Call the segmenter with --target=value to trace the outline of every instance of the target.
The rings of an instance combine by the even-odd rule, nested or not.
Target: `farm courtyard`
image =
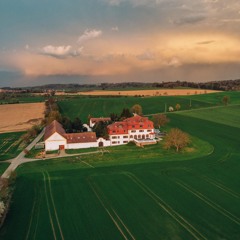
[[[109,148],[109,152],[28,163],[20,166],[17,170],[16,188],[13,197],[13,202],[5,223],[0,231],[0,239],[90,239],[101,239],[105,240],[120,239],[175,239],[189,240],[194,239],[240,239],[240,233],[240,157],[239,146],[240,124],[238,120],[240,113],[240,93],[232,93],[232,105],[221,107],[215,94],[194,96],[192,103],[197,104],[193,110],[189,110],[187,105],[189,98],[182,98],[182,104],[186,103],[186,110],[167,114],[170,119],[169,127],[178,127],[191,135],[192,143],[188,150],[176,154],[173,150],[167,151],[162,148],[162,142],[156,145],[139,149],[132,145]],[[74,114],[81,113],[87,116],[88,112],[87,101]],[[59,102],[62,112],[67,108],[67,103],[71,107],[71,100]],[[165,98],[161,105],[156,98],[153,111],[160,107],[164,107]],[[99,99],[93,99],[96,107],[99,103]],[[180,99],[170,99],[171,103]],[[73,102],[82,100],[73,98]],[[124,98],[120,101],[128,101]],[[149,110],[148,114],[154,113]],[[197,109],[200,104],[201,108]]]

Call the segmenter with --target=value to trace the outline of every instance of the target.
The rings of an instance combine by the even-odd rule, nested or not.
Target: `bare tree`
[[[183,148],[189,144],[191,142],[190,139],[189,135],[186,133],[177,128],[174,128],[169,131],[170,132],[166,135],[165,139],[164,148],[169,149],[173,147],[174,148],[175,148],[178,153],[179,151],[179,150]]]
[[[170,121],[165,114],[156,114],[154,115],[153,116],[153,120],[155,128],[160,128],[160,127],[165,125]]]
[[[176,106],[175,107],[177,111],[180,110],[181,106],[180,104],[176,104]]]
[[[136,103],[133,107],[132,105],[131,112],[139,115],[142,115],[142,109],[141,105],[137,104]]]
[[[228,105],[230,98],[230,97],[226,95],[222,98],[222,103],[223,101],[224,105]]]

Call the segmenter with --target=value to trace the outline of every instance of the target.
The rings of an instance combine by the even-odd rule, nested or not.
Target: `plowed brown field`
[[[0,133],[7,132],[15,132],[22,131],[26,130],[36,123],[40,122],[44,115],[43,116],[45,107],[43,103],[29,103],[25,104],[12,104],[0,105]]]
[[[187,95],[204,94],[218,92],[220,91],[209,90],[197,89],[156,89],[154,90],[144,90],[116,91],[98,91],[84,92],[80,92],[77,94],[84,95],[113,95],[134,96],[138,95],[151,96],[174,96]]]
[[[204,89],[154,89],[150,90],[128,90],[120,91],[114,90],[116,91],[100,90],[96,90],[83,92],[71,93],[60,92],[56,92],[56,95],[81,95],[108,96],[140,96],[138,95],[145,96],[181,96],[188,95],[205,94],[219,92],[221,91],[219,91]],[[40,93],[35,94],[38,95],[42,95],[45,93],[40,94]]]

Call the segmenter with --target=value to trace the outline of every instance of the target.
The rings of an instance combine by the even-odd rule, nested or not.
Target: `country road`
[[[103,155],[103,150],[96,150],[98,151],[93,151],[89,152],[72,154],[62,153],[60,155],[48,158],[40,159],[42,158],[25,158],[25,154],[23,150],[16,158],[10,159],[3,162],[9,162],[11,163],[9,166],[2,175],[1,178],[9,178],[10,175],[12,171],[13,171],[20,165],[24,163],[38,161],[53,159],[58,158],[62,158],[72,156],[77,156],[93,154],[102,153]],[[45,129],[43,129],[43,131],[34,139],[32,143],[28,145],[25,149],[29,150],[30,151],[34,146],[42,137],[44,134]]]
[[[11,163],[9,166],[2,175],[1,177],[4,178],[9,178],[10,175],[12,171],[13,171],[21,164],[25,162],[27,162],[27,160],[30,160],[31,162],[31,159],[27,159],[25,158],[25,154],[24,150],[17,156],[17,157],[11,160],[10,159]],[[26,149],[30,151],[37,142],[43,137],[45,131],[45,127],[40,134],[25,148]]]

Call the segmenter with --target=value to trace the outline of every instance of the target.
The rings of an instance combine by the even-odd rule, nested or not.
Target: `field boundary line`
[[[112,210],[121,223],[125,228],[126,230],[132,238],[134,240],[135,240],[135,238],[127,227],[119,216],[113,208],[111,207]]]
[[[90,168],[95,168],[95,167],[88,163],[84,161],[80,161],[82,162],[88,166],[92,167]]]
[[[180,114],[184,115],[185,112],[200,111],[200,110],[209,109],[223,108],[227,106],[224,105],[222,106],[217,106],[203,107],[191,109],[182,110],[178,111],[170,112],[161,112],[148,114],[144,114],[144,116],[152,116],[158,114],[178,114],[182,115]],[[238,103],[236,104],[228,104],[229,107],[234,106],[232,107],[236,106],[240,106],[240,104]]]
[[[196,228],[189,223],[186,219],[173,209],[155,193],[146,185],[132,173],[123,173],[127,176],[137,185],[153,200],[167,213],[186,230],[196,239],[198,240],[203,239],[207,240],[207,238],[202,235]]]
[[[200,199],[208,205],[214,209],[218,212],[231,220],[237,224],[240,225],[240,219],[227,210],[216,203],[215,203],[207,197],[205,196],[201,193],[196,190],[195,190],[191,187],[185,183],[184,183],[181,181],[176,181],[177,184],[186,190],[191,193],[195,196]]]
[[[42,172],[44,179],[45,194],[46,198],[48,211],[49,215],[50,222],[51,224],[54,237],[55,240],[57,240],[56,235],[55,229],[54,226],[52,219],[52,216],[50,211],[49,200],[47,194],[46,178],[46,177],[44,172]]]
[[[240,194],[236,192],[228,187],[219,182],[218,181],[208,177],[205,175],[196,173],[190,169],[189,169],[186,168],[182,170],[192,173],[201,179],[203,179],[205,181],[218,188],[232,196],[236,198],[240,199]]]
[[[55,205],[53,197],[51,185],[50,176],[48,172],[46,172],[47,178],[48,176],[48,181],[50,196],[54,210],[55,216],[58,226],[61,236],[62,239],[64,240],[64,238],[61,227],[58,216]]]
[[[94,183],[87,180],[91,188],[101,204],[105,210],[108,214],[109,216],[124,238],[124,239],[128,240],[129,239],[126,235],[126,233],[124,233],[122,228],[121,227],[119,223],[120,222],[122,226],[127,232],[132,239],[135,240],[135,238],[127,227],[119,216],[114,209],[110,206],[110,209],[107,207],[103,200],[99,195],[99,194],[96,189],[96,187]],[[118,223],[116,219],[116,217],[119,221]],[[110,211],[111,209],[112,213]],[[115,219],[114,217],[115,215]]]
[[[34,192],[34,201],[31,212],[31,216],[28,228],[28,231],[26,236],[25,239],[26,240],[29,238],[30,230],[32,225],[33,217],[34,212],[36,203],[36,189]]]
[[[35,228],[34,233],[34,238],[33,239],[35,240],[36,239],[36,235],[39,222],[40,207],[40,205],[39,203],[37,210],[37,219]],[[41,192],[39,195],[40,195],[39,200],[39,202],[41,202],[42,196]]]
[[[220,183],[212,179],[208,178],[208,177],[203,175],[202,178],[206,181],[214,186],[215,186],[220,189],[232,196],[239,199],[240,198],[240,194],[237,193],[231,189]]]

